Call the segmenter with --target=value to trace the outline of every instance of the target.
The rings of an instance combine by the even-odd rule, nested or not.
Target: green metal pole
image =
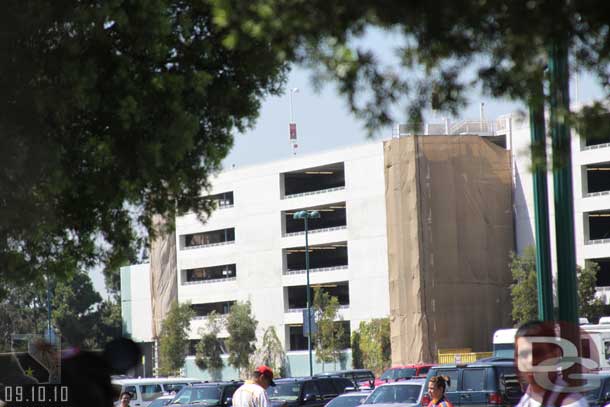
[[[531,149],[531,157],[533,165],[534,218],[535,222],[536,260],[538,298],[538,310],[539,318],[544,321],[553,321],[553,296],[552,275],[550,255],[548,196],[546,169],[547,162],[544,108],[544,96],[542,77],[538,87],[535,91],[529,105],[530,115]]]
[[[571,146],[570,129],[566,121],[569,110],[569,85],[568,50],[567,39],[553,42],[549,49],[550,97],[550,115],[553,157],[554,164],[553,169],[554,195],[556,235],[558,303],[559,309],[558,318],[562,321],[578,324],[576,269],[574,230],[573,197],[571,159]]]
[[[307,213],[304,219],[305,233],[305,246],[306,278],[307,304],[308,333],[308,348],[309,368],[310,376],[313,376],[312,349],[312,342],[311,307],[310,281],[309,268],[309,259],[308,236],[308,219],[309,213]]]

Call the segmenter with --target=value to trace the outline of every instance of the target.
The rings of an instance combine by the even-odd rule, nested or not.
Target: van
[[[512,328],[507,329],[500,329],[494,332],[492,343],[493,357],[498,358],[514,358],[514,348],[515,336],[518,329]]]
[[[123,392],[128,392],[132,394],[132,398],[130,403],[130,407],[147,407],[150,403],[161,395],[173,392],[177,393],[184,387],[188,385],[202,382],[198,379],[184,378],[136,378],[112,380],[112,385],[117,398]]]

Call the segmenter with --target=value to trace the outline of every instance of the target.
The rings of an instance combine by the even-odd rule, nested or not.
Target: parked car
[[[112,380],[113,390],[117,397],[123,392],[128,392],[132,394],[130,406],[148,407],[151,402],[160,396],[173,391],[177,391],[190,384],[202,382],[198,379],[182,378],[127,378],[123,379],[116,379]],[[114,404],[118,405],[118,401]]]
[[[469,364],[435,366],[430,369],[424,386],[427,390],[430,377],[437,375],[449,376],[451,382],[444,394],[455,407],[485,407],[502,405],[507,406],[513,406],[518,403],[523,393],[518,378],[515,364],[511,361],[499,361],[489,363],[477,362]],[[422,398],[421,406],[427,406],[430,401],[427,392]]]
[[[210,407],[214,406],[221,407],[228,407],[232,406],[232,397],[237,388],[241,386],[244,382],[229,381],[227,382],[212,382],[197,384],[184,388],[178,392],[168,406],[179,405],[183,407],[196,406],[203,404]]]
[[[371,393],[371,392],[367,390],[365,391],[359,391],[342,394],[336,397],[324,406],[326,407],[356,407],[363,403],[366,399]]]
[[[321,407],[350,388],[353,384],[350,380],[339,377],[308,377],[304,378],[290,378],[274,380],[276,386],[268,387],[267,392],[273,407],[298,407],[302,406],[313,407]]]
[[[170,395],[163,395],[159,397],[150,403],[148,407],[163,407],[170,403],[175,397],[175,393]]]
[[[313,377],[341,377],[346,378],[352,381],[356,389],[375,389],[375,376],[371,370],[363,369],[354,369],[352,370],[345,370],[339,371],[318,373]]]
[[[425,379],[413,379],[409,380],[390,383],[381,385],[374,390],[361,406],[364,407],[371,406],[378,407],[394,407],[398,404],[402,407],[419,407],[424,391],[424,385]]]
[[[394,366],[384,371],[380,377],[375,380],[375,386],[399,380],[404,380],[414,378],[425,378],[430,368],[436,365],[430,364],[410,364],[408,365]]]
[[[595,376],[601,381],[597,387],[589,391],[585,394],[590,407],[602,407],[610,403],[610,374],[606,373],[601,373]]]

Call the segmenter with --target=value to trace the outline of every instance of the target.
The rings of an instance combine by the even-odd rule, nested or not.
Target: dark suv
[[[185,387],[180,390],[167,406],[178,405],[182,407],[205,405],[208,406],[227,407],[232,406],[232,396],[236,389],[241,386],[243,382],[230,381],[230,382],[206,382]]]
[[[344,393],[346,388],[353,387],[353,383],[348,379],[337,377],[331,377],[327,378],[319,377],[291,378],[274,380],[276,385],[268,388],[267,393],[272,403],[272,407],[321,407],[340,394]]]
[[[331,372],[325,372],[314,375],[314,377],[340,377],[348,379],[352,381],[355,389],[375,389],[375,376],[371,370],[363,369],[354,369],[352,370],[346,370]]]
[[[450,376],[451,383],[446,390],[446,396],[455,407],[470,407],[513,406],[518,403],[523,393],[517,375],[516,367],[513,362],[506,362],[477,363],[454,365],[444,365],[432,367],[428,374],[424,388],[427,389],[430,377],[437,375]],[[427,406],[430,400],[427,394],[422,399],[422,406]]]

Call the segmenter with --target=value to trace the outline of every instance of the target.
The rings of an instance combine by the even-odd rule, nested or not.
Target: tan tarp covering
[[[510,307],[509,287],[511,279],[508,267],[509,252],[513,249],[512,198],[510,158],[509,152],[477,136],[409,136],[391,140],[384,143],[392,348],[392,362],[396,364],[423,361],[436,361],[438,349],[470,347],[475,351],[490,350],[493,330],[510,325]]]
[[[176,242],[175,233],[158,233],[158,237],[151,242],[151,253],[150,258],[151,280],[152,324],[152,334],[153,338],[157,338],[161,332],[161,324],[165,317],[171,306],[177,299],[177,271]],[[155,215],[153,222],[157,231],[161,231],[165,225],[165,220],[159,215]]]

